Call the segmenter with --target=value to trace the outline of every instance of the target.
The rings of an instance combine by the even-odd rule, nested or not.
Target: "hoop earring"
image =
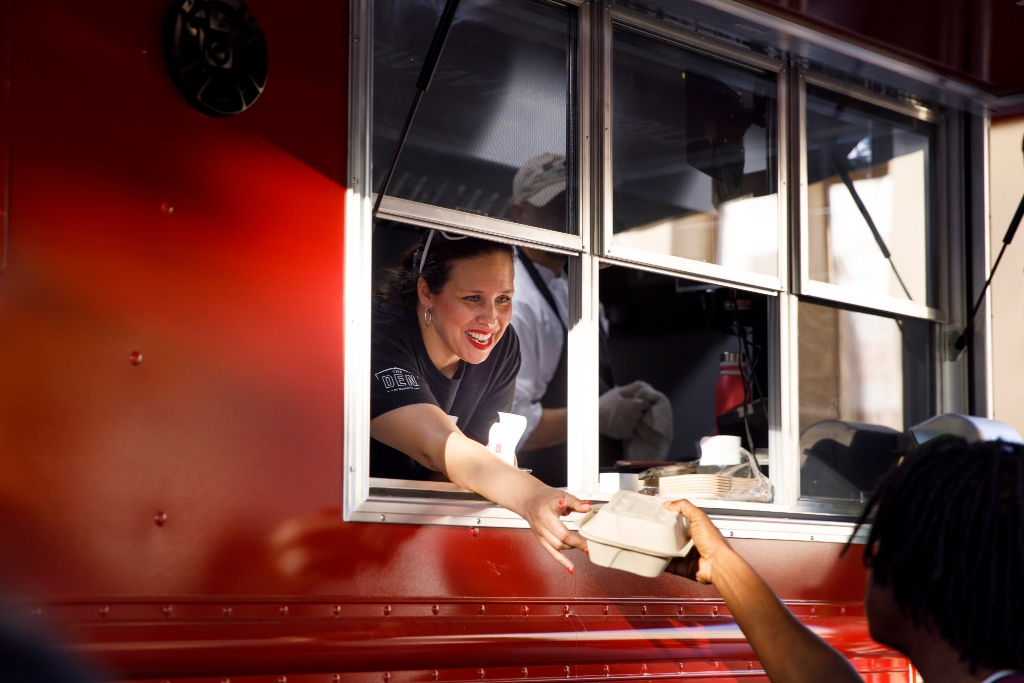
[[[423,317],[425,325],[428,326],[432,325],[433,318],[432,313],[432,308],[424,308]]]

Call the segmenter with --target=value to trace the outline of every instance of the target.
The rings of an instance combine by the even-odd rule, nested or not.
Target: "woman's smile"
[[[494,333],[473,330],[465,332],[469,338],[471,343],[478,348],[482,350],[487,348],[493,343]]]

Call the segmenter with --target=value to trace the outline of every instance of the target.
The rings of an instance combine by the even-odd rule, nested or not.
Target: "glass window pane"
[[[462,0],[429,91],[425,92],[387,195],[575,234],[571,202],[566,202],[566,185],[574,177],[570,78],[575,15],[570,9],[522,0]],[[415,84],[444,4],[443,0],[379,0],[374,6],[373,161],[374,192],[378,190],[416,91]]]
[[[881,478],[895,462],[892,450],[900,444],[902,431],[934,415],[931,344],[931,324],[921,320],[892,318],[845,310],[801,301],[798,310],[799,360],[799,406],[802,497],[865,501]]]
[[[743,447],[767,458],[768,439],[768,401],[770,393],[767,351],[768,339],[768,308],[771,297],[620,266],[610,266],[600,271],[601,322],[606,327],[610,385],[625,387],[640,381],[666,396],[671,414],[670,439],[665,452],[656,454],[641,440],[635,445],[626,440],[618,445],[622,460],[657,460],[656,455],[671,461],[693,460],[701,456],[698,444],[702,437],[723,434],[741,437]],[[601,454],[602,471],[608,471],[616,464],[610,450]],[[605,432],[615,425],[600,425]],[[748,427],[753,449],[748,441]]]
[[[777,113],[777,77],[720,62],[709,57],[622,31],[614,32],[613,95],[613,168],[614,186],[613,243],[774,276],[778,274]]]
[[[932,211],[936,134],[935,125],[808,84],[806,112],[807,123],[808,229],[807,255],[810,278],[871,294],[907,299],[921,305],[936,306],[933,259],[929,255],[936,247]]]

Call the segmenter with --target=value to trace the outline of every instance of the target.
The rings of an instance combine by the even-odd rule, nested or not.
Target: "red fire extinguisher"
[[[722,352],[720,359],[720,376],[716,385],[715,396],[715,413],[716,417],[715,434],[719,433],[718,429],[717,418],[737,408],[746,404],[745,375],[747,371],[745,355],[734,352]]]

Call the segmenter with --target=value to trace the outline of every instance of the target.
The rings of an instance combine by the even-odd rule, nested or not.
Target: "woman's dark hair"
[[[456,261],[476,258],[494,253],[505,254],[514,262],[516,250],[510,245],[466,236],[444,233],[438,229],[427,232],[419,244],[407,251],[402,260],[402,265],[388,270],[377,292],[377,298],[381,301],[401,304],[414,309],[418,301],[417,283],[420,277],[424,278],[432,293],[440,293],[450,279],[452,266]],[[422,258],[426,248],[426,259]]]
[[[881,482],[858,521],[858,527],[876,512],[862,559],[880,588],[891,584],[894,600],[916,625],[934,629],[959,652],[974,674],[979,666],[1001,669],[1024,669],[1024,446],[1000,441],[971,444],[957,437],[939,437],[914,450]]]

